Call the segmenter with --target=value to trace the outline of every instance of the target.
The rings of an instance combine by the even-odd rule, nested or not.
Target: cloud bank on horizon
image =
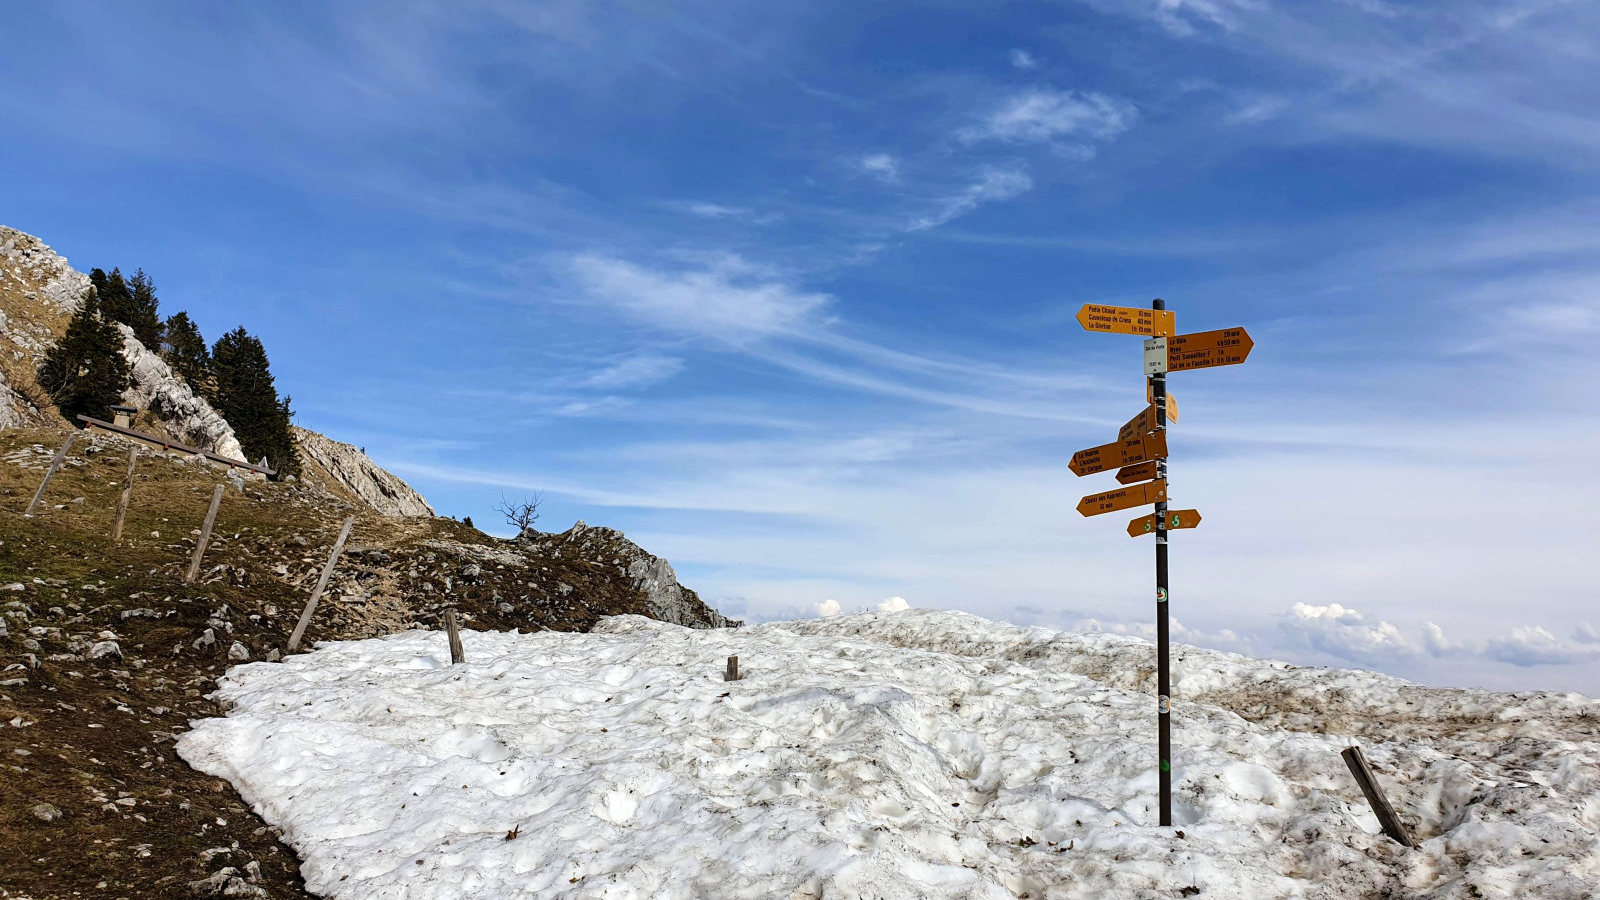
[[[1582,464],[1600,455],[1600,419],[1592,399],[1600,325],[1599,112],[1588,92],[1600,65],[1581,36],[1600,32],[1600,7],[1553,2],[1281,5],[1090,0],[996,10],[987,5],[606,3],[479,1],[445,7],[419,2],[189,11],[74,2],[16,9],[0,74],[25,88],[0,95],[9,172],[4,222],[42,236],[81,267],[142,266],[213,337],[241,322],[262,335],[304,424],[362,445],[448,512],[488,522],[501,491],[544,490],[546,521],[604,519],[664,556],[713,604],[753,619],[875,608],[887,598],[1014,621],[1141,634],[1151,614],[1149,546],[1071,508],[1101,483],[1065,472],[1072,451],[1104,442],[1142,403],[1137,340],[1084,334],[1071,317],[1083,302],[1141,305],[1165,296],[1185,332],[1244,324],[1257,343],[1249,364],[1172,378],[1184,415],[1172,431],[1174,500],[1203,511],[1205,524],[1173,538],[1173,609],[1189,641],[1306,662],[1367,665],[1421,680],[1600,693],[1596,592],[1584,565],[1600,532],[1600,495]]]

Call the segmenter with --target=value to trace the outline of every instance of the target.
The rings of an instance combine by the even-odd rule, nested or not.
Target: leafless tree
[[[500,503],[494,508],[503,515],[507,523],[518,527],[520,533],[529,529],[539,518],[539,507],[542,501],[542,492],[535,492],[534,494],[517,501],[509,500],[502,494]]]

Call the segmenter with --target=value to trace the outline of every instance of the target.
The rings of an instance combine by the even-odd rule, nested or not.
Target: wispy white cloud
[[[691,214],[706,218],[720,219],[739,218],[748,215],[750,211],[744,208],[704,202],[695,202],[684,205],[684,209]]]
[[[1027,50],[1019,48],[1013,48],[1009,53],[1008,58],[1013,67],[1023,70],[1031,70],[1039,67],[1039,60]]]
[[[1055,90],[1047,88],[1031,88],[1006,97],[996,108],[984,115],[980,123],[961,130],[958,136],[968,143],[990,140],[1009,142],[1051,142],[1069,138],[1085,141],[1104,141],[1115,137],[1132,126],[1138,115],[1132,104],[1099,93]]]
[[[889,183],[898,182],[900,165],[898,160],[892,155],[885,153],[877,153],[864,156],[860,162],[862,170],[881,180]]]
[[[1235,108],[1224,116],[1224,122],[1231,125],[1244,125],[1257,124],[1274,118],[1289,108],[1288,98],[1270,95],[1253,97],[1243,101]]]
[[[960,191],[938,201],[933,210],[916,217],[907,225],[907,230],[914,232],[935,228],[970,212],[985,203],[1009,200],[1031,189],[1034,184],[1026,169],[1019,165],[1007,167],[989,167],[982,170],[976,180]]]
[[[831,298],[825,294],[798,290],[777,277],[772,271],[751,264],[736,255],[721,256],[706,266],[670,270],[648,269],[619,258],[584,254],[570,259],[567,268],[582,298],[620,309],[638,320],[666,330],[739,345],[799,330],[811,323],[831,304]]]
[[[591,388],[611,390],[652,385],[671,378],[683,369],[685,363],[679,358],[645,353],[626,357],[595,372],[584,379],[583,386]]]
[[[579,418],[585,417],[611,416],[631,405],[632,401],[623,397],[610,395],[592,399],[577,399],[564,402],[553,408],[554,414],[565,417]]]
[[[691,202],[672,202],[665,205],[696,217],[710,220],[733,221],[763,226],[770,225],[782,221],[783,216],[776,212],[764,212],[748,207],[700,201]]]
[[[1600,659],[1600,647],[1590,642],[1562,640],[1542,627],[1536,626],[1521,626],[1513,629],[1509,634],[1489,639],[1484,646],[1483,656],[1520,667],[1530,667],[1554,665],[1566,665]]]

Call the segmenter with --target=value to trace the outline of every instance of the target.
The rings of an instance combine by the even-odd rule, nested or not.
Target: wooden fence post
[[[1350,771],[1359,785],[1377,818],[1384,833],[1405,847],[1411,848],[1415,846],[1406,827],[1398,818],[1372,773],[1361,749],[1357,744],[1342,750],[1342,755]]]
[[[208,511],[204,521],[191,564],[184,578],[186,584],[193,583],[198,576],[202,562],[202,558],[210,537],[224,491],[223,485],[217,485],[214,490]]]
[[[66,455],[77,435],[77,431],[73,430],[68,436],[66,440],[55,455],[38,489],[24,512],[25,517],[31,516],[35,508],[41,500],[50,481],[63,463]]]
[[[734,681],[741,680],[742,676],[739,670],[739,659],[737,655],[728,657],[726,666],[725,677],[725,681]]]
[[[111,536],[114,543],[120,541],[126,515],[131,499],[131,491],[138,451],[137,445],[132,445],[130,451],[127,472],[120,494]]]
[[[297,649],[310,622],[318,602],[330,579],[332,572],[352,529],[356,517],[350,516],[344,521],[343,526],[319,580],[294,630],[286,647],[286,653],[292,653]]]
[[[465,659],[464,652],[454,608],[449,608],[444,611],[444,618],[447,630],[452,664],[463,663]]]

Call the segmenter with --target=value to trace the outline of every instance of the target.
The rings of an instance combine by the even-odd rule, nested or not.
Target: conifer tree
[[[113,418],[110,407],[119,403],[130,380],[128,363],[122,352],[124,342],[121,333],[102,311],[102,304],[94,290],[87,291],[78,310],[69,322],[65,336],[48,350],[37,374],[38,382],[68,421],[77,424],[76,416],[82,414],[105,420]]]
[[[215,385],[212,377],[210,352],[200,331],[184,310],[166,319],[164,327],[164,342],[161,353],[172,369],[186,381],[197,394],[206,397],[213,397]]]
[[[290,429],[291,411],[288,398],[278,399],[263,344],[241,326],[219,338],[212,349],[212,369],[216,383],[214,404],[231,426],[251,462],[255,462],[264,456],[281,477],[298,474],[299,466]]]
[[[159,351],[162,339],[162,329],[158,311],[159,305],[153,282],[141,267],[128,282],[130,296],[127,309],[128,318],[122,320],[132,328],[138,340],[152,351]]]
[[[103,317],[109,320],[131,325],[132,293],[119,269],[115,267],[109,275],[97,268],[91,272],[91,280],[98,298]]]

